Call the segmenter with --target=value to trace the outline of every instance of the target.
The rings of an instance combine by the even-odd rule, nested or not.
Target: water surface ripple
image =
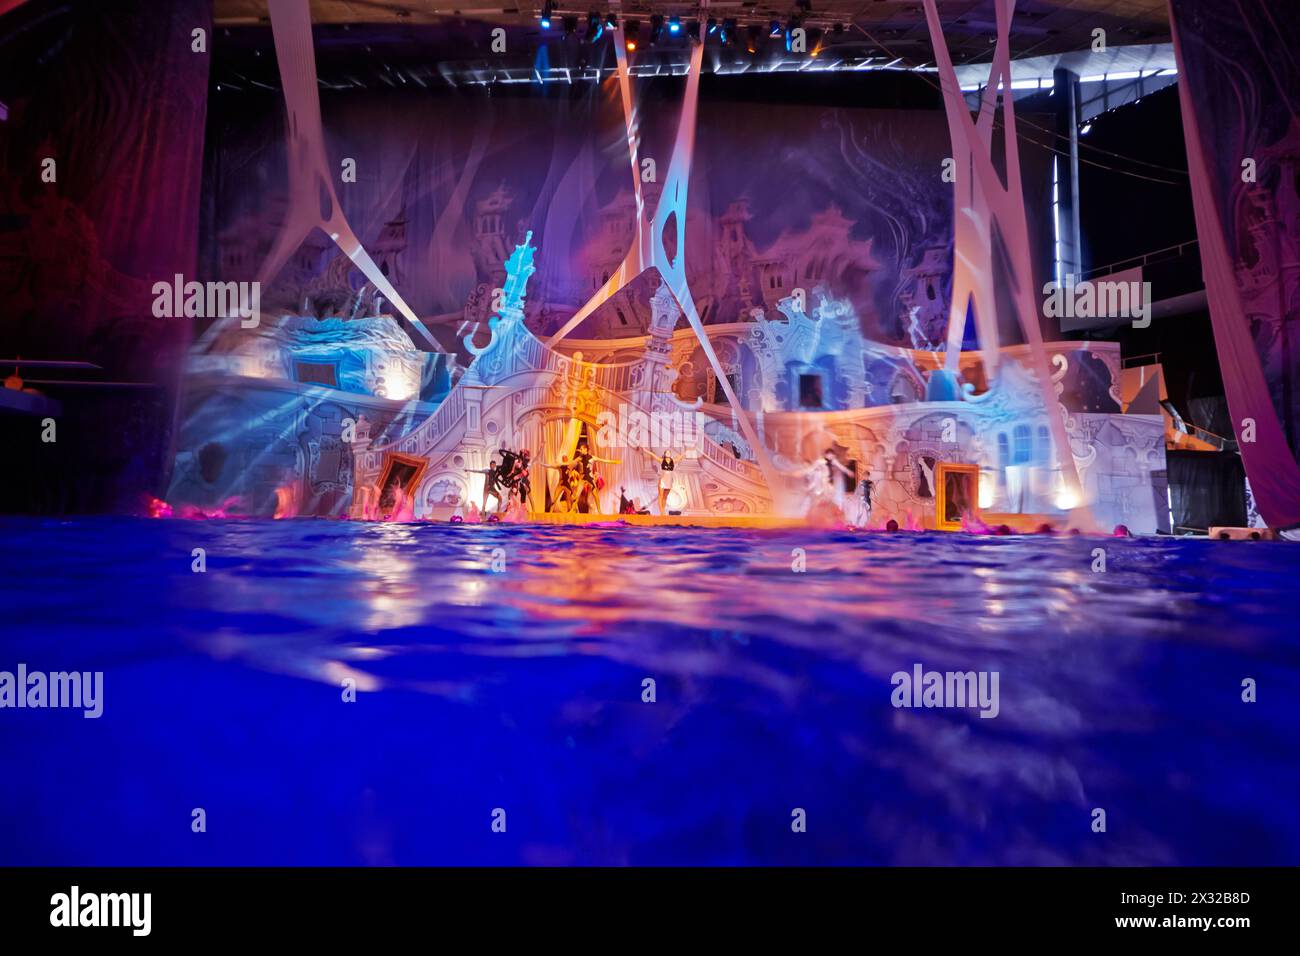
[[[1295,621],[1300,548],[1270,543],[687,529],[364,524],[338,521],[2,520],[0,669],[104,671],[104,717],[54,710],[0,710],[0,863],[85,864],[1300,864],[1297,749],[1300,677]],[[929,670],[998,671],[1001,712],[990,720],[973,710],[892,708],[890,675],[919,663]],[[191,811],[206,810],[208,833],[191,833]],[[1258,681],[1258,703],[1241,702],[1244,678]],[[490,832],[493,809],[507,811],[507,833]],[[791,832],[793,809],[807,812],[807,833]],[[1107,832],[1092,832],[1093,808],[1106,810]],[[193,549],[205,549],[206,572],[193,572]],[[656,702],[642,702],[644,679],[656,681]],[[1105,549],[1106,572],[1094,572],[1095,548]],[[358,687],[355,704],[341,700],[346,681]]]

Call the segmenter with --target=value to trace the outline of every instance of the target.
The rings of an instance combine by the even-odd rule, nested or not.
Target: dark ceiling
[[[576,36],[583,37],[589,12],[610,13],[648,25],[652,15],[736,20],[744,35],[746,25],[765,27],[773,19],[785,24],[791,15],[801,15],[806,28],[822,30],[830,37],[834,23],[847,27],[836,42],[869,37],[910,60],[931,62],[930,44],[922,6],[917,0],[809,0],[802,8],[793,0],[720,0],[700,5],[639,0],[601,3],[565,0],[553,4],[554,24],[549,34],[559,33],[565,16],[577,18]],[[1018,57],[1087,49],[1097,28],[1106,29],[1108,46],[1164,42],[1169,39],[1166,0],[1020,0],[1013,22],[1013,56]],[[465,0],[449,3],[432,0],[311,0],[313,19],[316,24],[382,24],[397,28],[461,20],[518,27],[541,38],[539,19],[543,3],[512,0]],[[939,11],[956,63],[987,60],[995,23],[993,0],[939,0]],[[267,0],[215,0],[215,19],[220,26],[252,25],[267,22]]]

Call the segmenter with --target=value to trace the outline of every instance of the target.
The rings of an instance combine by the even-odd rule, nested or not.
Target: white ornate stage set
[[[636,208],[635,234],[624,261],[603,287],[545,342],[525,326],[523,307],[538,250],[527,240],[513,251],[487,345],[465,341],[474,358],[440,401],[401,405],[365,386],[366,399],[325,385],[249,380],[250,388],[310,391],[312,406],[338,404],[329,420],[330,482],[351,488],[350,504],[337,494],[318,511],[321,443],[296,440],[299,410],[291,408],[280,439],[301,449],[284,480],[301,488],[276,495],[280,514],[286,500],[299,503],[299,513],[384,514],[401,486],[416,518],[447,519],[482,501],[483,471],[500,448],[533,452],[531,514],[542,519],[557,464],[583,433],[603,465],[602,512],[616,511],[620,491],[656,511],[660,453],[671,450],[678,460],[668,507],[688,520],[824,519],[863,523],[861,482],[871,482],[871,525],[959,529],[964,514],[1029,530],[1041,522],[1107,530],[1118,524],[1149,534],[1167,524],[1164,419],[1153,401],[1126,415],[1120,393],[1119,346],[1102,343],[1042,343],[1016,148],[1008,148],[1005,186],[991,162],[999,80],[1010,81],[1008,37],[1012,3],[999,0],[997,48],[981,109],[972,117],[960,93],[932,0],[924,0],[939,67],[957,170],[953,291],[946,351],[916,351],[865,341],[852,305],[817,287],[780,303],[780,317],[757,310],[730,323],[703,325],[684,271],[686,206],[703,46],[694,47],[671,161],[654,210],[646,208],[639,174],[636,102],[620,25],[615,44]],[[317,183],[325,164],[306,3],[301,0],[271,0],[272,19],[289,107],[299,118],[289,155],[306,192],[263,274],[270,276],[319,216]],[[566,342],[569,333],[639,275],[658,275],[649,335],[615,341]],[[420,334],[424,329],[356,240],[334,201],[322,227]],[[1024,345],[1000,345],[992,276],[1006,274]],[[961,352],[968,306],[973,305],[981,350]],[[1001,99],[1004,146],[1015,144],[1015,117],[1010,96]],[[202,362],[213,363],[212,342],[228,340],[229,330],[202,343]],[[337,437],[348,416],[356,416],[352,441]]]
[[[356,516],[365,512],[398,465],[409,477],[416,517],[447,518],[482,500],[482,471],[501,447],[531,450],[549,464],[571,453],[582,424],[597,456],[622,462],[605,467],[604,511],[614,511],[620,486],[640,502],[655,502],[660,453],[670,447],[679,457],[670,508],[688,517],[796,517],[814,501],[805,472],[829,449],[859,477],[873,482],[873,526],[894,518],[902,525],[959,527],[961,510],[938,522],[949,475],[973,475],[971,511],[1064,522],[1068,492],[1055,461],[1049,423],[1023,346],[1001,349],[998,378],[981,394],[968,385],[957,394],[925,401],[937,368],[934,355],[856,341],[857,320],[846,304],[825,300],[809,316],[786,300],[783,320],[757,319],[745,335],[732,326],[706,328],[734,389],[744,393],[780,484],[773,495],[751,446],[733,427],[729,405],[684,401],[673,394],[674,357],[687,362],[691,353],[672,332],[680,313],[665,285],[652,299],[654,319],[638,360],[601,365],[548,348],[523,323],[522,299],[535,251],[525,244],[508,261],[504,307],[490,322],[492,336],[435,414],[398,441],[372,445],[364,418],[354,443]],[[1119,413],[1119,353],[1115,345],[1062,343],[1051,349],[1054,412],[1063,417],[1086,499],[1098,521],[1155,531],[1163,500],[1164,426],[1161,416]],[[822,358],[836,358],[831,386],[863,401],[863,406],[827,411],[787,411],[791,370],[827,367]],[[545,510],[545,486],[534,477],[530,511]],[[978,378],[983,369],[979,355],[966,353],[965,377]],[[859,514],[853,492],[843,492],[845,517],[852,521]],[[869,381],[868,367],[886,371],[884,381]],[[1071,375],[1073,362],[1086,363],[1088,374]],[[1110,404],[1112,413],[1085,410]]]

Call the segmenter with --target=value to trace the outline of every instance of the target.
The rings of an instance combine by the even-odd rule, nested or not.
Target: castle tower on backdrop
[[[943,283],[949,269],[945,261],[947,249],[941,246],[925,248],[920,263],[903,271],[903,285],[899,295],[899,311],[898,320],[904,336],[909,337],[914,347],[918,347],[917,338],[929,343],[940,343],[944,338],[948,316],[948,305]]]
[[[476,203],[473,226],[474,232],[474,243],[472,254],[477,274],[492,287],[500,287],[505,282],[505,272],[501,265],[512,254],[508,244],[512,230],[507,230],[506,221],[515,197],[500,184],[491,194]]]
[[[726,211],[718,220],[719,233],[717,246],[728,275],[735,277],[736,285],[735,293],[743,310],[754,307],[752,284],[750,280],[750,268],[756,256],[753,244],[747,234],[746,225],[752,218],[748,198],[743,197],[730,203]]]
[[[398,259],[407,247],[407,221],[404,209],[398,212],[397,218],[386,223],[382,229],[377,240],[372,244],[373,256],[382,273],[396,286],[401,287],[405,278]]]

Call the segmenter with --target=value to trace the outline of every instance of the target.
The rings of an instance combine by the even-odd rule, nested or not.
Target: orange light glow
[[[630,52],[634,52],[637,48],[636,41],[632,40],[628,40],[626,43],[626,49]]]

